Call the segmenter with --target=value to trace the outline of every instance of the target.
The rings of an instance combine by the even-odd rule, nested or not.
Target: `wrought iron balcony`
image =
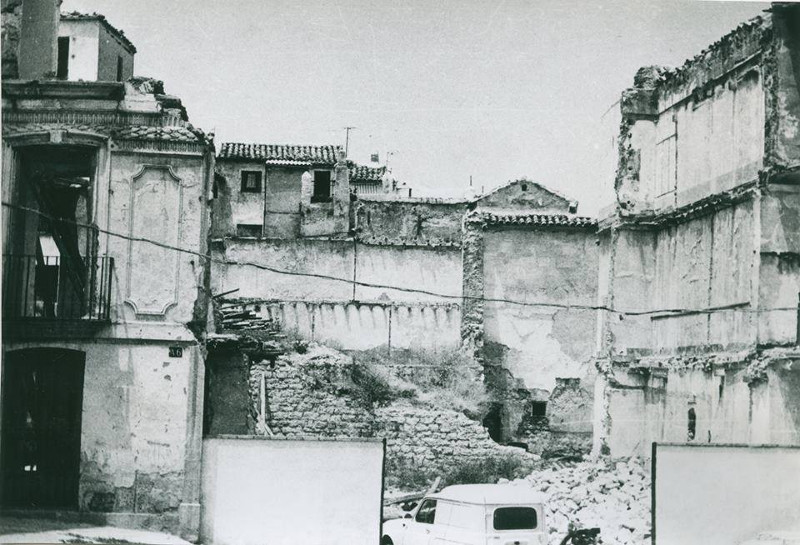
[[[110,312],[114,263],[113,258],[106,256],[66,262],[59,257],[49,257],[6,254],[3,258],[3,321],[37,320],[105,322],[110,320]]]

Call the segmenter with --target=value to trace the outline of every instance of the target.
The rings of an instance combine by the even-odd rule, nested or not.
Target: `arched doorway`
[[[4,354],[2,385],[2,442],[0,446],[0,505],[6,508],[63,508],[76,509],[78,505],[81,423],[85,354],[79,351],[57,348],[36,348],[11,351]]]

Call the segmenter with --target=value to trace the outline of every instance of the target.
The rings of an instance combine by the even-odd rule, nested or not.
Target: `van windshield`
[[[535,529],[537,526],[537,513],[535,509],[531,507],[504,507],[495,509],[493,517],[493,526],[495,530],[522,530]]]

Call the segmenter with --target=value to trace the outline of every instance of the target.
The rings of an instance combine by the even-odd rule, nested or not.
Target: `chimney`
[[[23,0],[18,64],[19,68],[19,79],[28,80],[54,79],[57,66],[57,48],[58,26],[60,19],[60,0]]]
[[[333,188],[333,214],[334,218],[335,232],[340,233],[347,233],[350,229],[350,196],[349,173],[349,166],[344,151],[339,150],[338,159],[335,165],[335,182]]]

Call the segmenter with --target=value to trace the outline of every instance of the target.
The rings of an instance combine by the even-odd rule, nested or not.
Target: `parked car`
[[[416,507],[402,518],[384,522],[381,545],[434,545],[438,544],[459,545],[546,545],[548,537],[545,515],[545,497],[523,486],[485,484],[448,486],[438,493],[425,496]]]

